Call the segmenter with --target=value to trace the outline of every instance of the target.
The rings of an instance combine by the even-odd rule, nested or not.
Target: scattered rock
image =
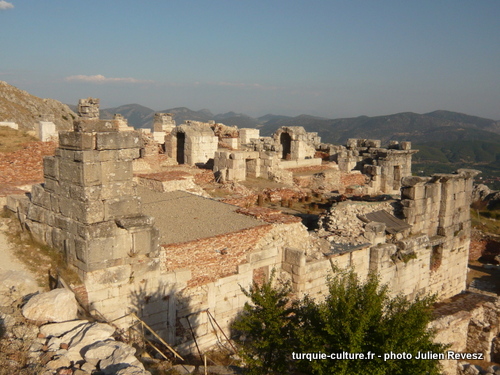
[[[54,290],[36,295],[31,298],[22,309],[22,313],[24,317],[30,320],[44,322],[63,322],[77,319],[77,303],[74,295],[71,291],[64,289],[54,289]]]
[[[38,285],[32,276],[28,273],[24,271],[0,271],[0,306],[9,306],[15,301],[27,295],[39,292]]]
[[[50,361],[46,364],[46,368],[53,370],[56,370],[62,368],[67,368],[71,366],[71,364],[70,360],[66,357],[62,356]]]
[[[59,337],[73,330],[77,327],[81,326],[89,322],[86,320],[72,320],[74,321],[69,321],[61,323],[46,324],[40,327],[40,334],[46,337]]]
[[[82,359],[80,351],[86,347],[98,341],[106,340],[111,337],[115,330],[114,328],[106,324],[102,323],[90,323],[75,336],[69,343],[68,357],[72,360],[77,361]]]
[[[195,366],[189,365],[184,365],[180,364],[172,367],[171,372],[176,373],[180,375],[185,375],[194,373],[195,370]]]

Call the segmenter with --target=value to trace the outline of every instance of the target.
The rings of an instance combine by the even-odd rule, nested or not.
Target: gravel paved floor
[[[165,193],[156,192],[139,186],[138,193],[142,201],[142,206],[144,214],[155,217],[155,224],[160,231],[160,244],[167,244],[184,242],[219,235],[267,224],[262,221],[249,216],[236,213],[238,207],[205,198],[181,191]]]

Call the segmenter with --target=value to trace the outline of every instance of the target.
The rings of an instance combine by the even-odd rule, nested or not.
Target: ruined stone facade
[[[401,186],[402,199],[383,203],[345,202],[333,206],[320,224],[322,229],[312,235],[298,218],[267,209],[243,209],[169,188],[171,182],[169,176],[160,174],[141,185],[159,184],[161,193],[140,192],[133,179],[133,160],[139,158],[143,147],[141,135],[134,131],[120,132],[116,122],[92,118],[95,100],[81,101],[85,116],[75,123],[75,131],[60,133],[57,154],[44,160],[44,184],[34,185],[31,196],[11,206],[36,239],[59,250],[69,264],[76,268],[86,286],[90,310],[96,311],[124,329],[131,324],[130,312],[135,312],[172,345],[184,352],[194,351],[196,345],[203,350],[221,341],[221,329],[228,334],[231,322],[248,300],[240,287],[248,288],[253,281],[262,281],[275,269],[290,282],[297,295],[309,294],[312,298],[322,298],[327,291],[326,277],[332,270],[332,262],[342,268],[351,266],[363,278],[375,271],[394,294],[402,293],[411,298],[420,293],[437,293],[441,299],[464,291],[470,234],[469,205],[475,171],[461,170],[456,174],[440,174],[427,178],[411,177],[409,170],[412,152],[407,142],[384,149],[375,141],[350,141],[346,147],[336,148],[339,167],[326,170],[318,179],[325,186],[364,184],[368,177],[368,188],[392,193]],[[292,173],[286,168],[318,166],[322,160],[314,157],[320,141],[316,134],[293,128],[282,128],[271,138],[255,138],[256,132],[238,133],[238,150],[218,149],[220,139],[213,131],[214,124],[192,122],[175,127],[165,138],[167,154],[181,164],[204,164],[214,157],[214,171],[227,180],[243,180],[249,177],[263,177],[292,183]],[[174,186],[185,188],[192,183],[184,182]],[[232,129],[219,128],[221,134]]]
[[[153,136],[156,141],[161,144],[165,143],[165,136],[171,133],[171,131],[175,128],[176,124],[175,120],[173,118],[173,114],[169,113],[155,113],[152,129]]]
[[[365,189],[365,194],[371,194],[379,192],[387,194],[399,194],[401,187],[401,179],[411,175],[411,157],[418,150],[411,150],[411,142],[393,142],[386,148],[381,147],[380,141],[376,140],[356,139],[349,139],[345,148],[341,148],[335,156],[341,172],[347,173],[353,170],[359,170],[370,178],[369,182]]]
[[[239,138],[239,150],[219,150],[214,157],[214,170],[216,177],[226,181],[244,181],[248,177],[260,177],[292,185],[293,181],[292,173],[286,169],[321,165],[321,159],[315,157],[315,146],[319,145],[320,139],[316,133],[308,133],[301,127],[281,127],[272,137],[258,137],[258,129],[240,129]]]
[[[78,110],[77,110],[79,117],[89,119],[99,119],[99,112],[100,100],[96,98],[90,98],[90,97],[86,99],[80,99],[78,105]]]
[[[165,146],[169,157],[173,158],[180,164],[190,164],[188,165],[204,164],[213,158],[218,146],[218,140],[209,124],[192,121],[176,127],[165,138]]]

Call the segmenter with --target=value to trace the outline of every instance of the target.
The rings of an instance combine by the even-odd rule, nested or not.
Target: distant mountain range
[[[414,156],[415,166],[427,174],[435,172],[445,172],[461,167],[474,167],[482,170],[490,176],[497,176],[500,184],[500,121],[441,110],[423,114],[408,112],[373,117],[363,116],[352,118],[331,119],[306,115],[302,115],[294,117],[270,114],[256,118],[243,114],[232,112],[214,115],[209,109],[194,111],[185,107],[178,107],[159,111],[173,114],[178,125],[188,120],[207,122],[213,120],[231,126],[259,128],[261,136],[269,136],[281,126],[301,126],[310,132],[317,132],[324,143],[343,144],[350,138],[380,139],[384,145],[391,140],[412,141],[414,149],[421,150]],[[36,122],[44,115],[51,114],[59,130],[71,129],[76,106],[67,106],[55,100],[38,98],[5,82],[0,81],[0,121],[11,121],[18,122],[22,130],[33,130]],[[129,124],[137,128],[151,128],[156,110],[136,104],[130,104],[113,108],[101,109],[101,118],[112,118],[116,112],[128,119]]]
[[[418,144],[422,143],[442,141],[464,141],[473,140],[477,141],[486,140],[496,142],[500,142],[500,121],[492,120],[449,111],[436,111],[424,114],[420,114],[409,112],[374,117],[362,116],[353,118],[331,119],[306,115],[302,115],[294,117],[270,114],[256,118],[233,112],[215,115],[207,109],[195,111],[185,107],[178,107],[159,111],[173,114],[178,125],[187,120],[192,120],[206,122],[212,120],[231,126],[259,128],[262,135],[269,136],[281,126],[303,126],[307,131],[316,132],[321,136],[323,142],[341,144],[346,142],[350,138],[356,138],[379,139],[386,143],[391,140],[408,140]],[[116,112],[128,118],[129,124],[137,128],[151,128],[155,110],[136,104],[130,104],[101,110],[101,118],[111,118]]]
[[[485,176],[497,176],[500,180],[500,121],[493,120],[459,113],[441,110],[423,114],[408,112],[373,117],[363,116],[352,118],[330,119],[306,115],[301,115],[294,117],[270,114],[257,118],[233,112],[215,115],[207,109],[195,111],[182,107],[163,110],[159,112],[173,113],[178,125],[187,120],[206,121],[213,120],[231,126],[259,128],[261,136],[270,136],[281,126],[301,126],[310,132],[317,132],[324,143],[343,144],[350,138],[380,139],[384,145],[392,140],[403,141],[412,141],[414,149],[421,150],[414,157],[415,166],[426,175],[437,172],[449,172],[458,168],[475,168],[483,170]],[[111,117],[115,113],[119,113],[129,119],[129,126],[151,128],[155,110],[134,104],[101,110],[102,117]]]

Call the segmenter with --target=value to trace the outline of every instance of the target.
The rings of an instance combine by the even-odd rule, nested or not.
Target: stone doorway
[[[177,136],[176,147],[176,160],[178,164],[184,164],[185,162],[185,145],[186,137],[185,133],[181,132],[178,132],[176,136]]]
[[[291,156],[291,137],[289,133],[283,132],[280,136],[280,143],[282,147],[282,159],[287,160],[289,160]]]

